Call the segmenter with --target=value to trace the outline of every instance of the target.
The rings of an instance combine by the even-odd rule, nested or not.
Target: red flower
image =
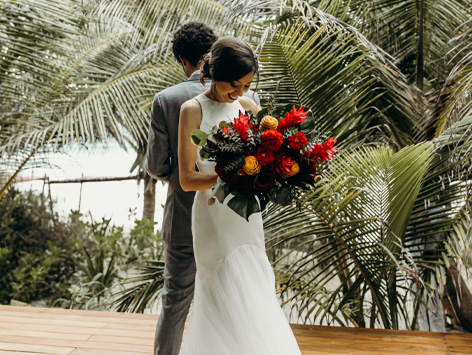
[[[335,158],[333,153],[338,151],[338,149],[337,148],[333,148],[334,144],[338,141],[337,140],[332,138],[328,138],[322,145],[325,150],[325,152],[328,157],[328,159],[327,160]]]
[[[296,110],[294,105],[292,109],[290,112],[289,112],[285,114],[285,118],[279,121],[279,125],[278,125],[277,129],[279,132],[283,132],[288,128],[300,123],[304,122],[303,118],[305,118],[306,114],[307,113],[303,111],[305,106],[301,106],[299,110]]]
[[[297,150],[304,146],[309,142],[303,132],[299,132],[301,133],[298,133],[289,137],[288,139],[289,145],[289,147],[295,150]]]
[[[249,117],[247,114],[243,114],[240,110],[240,113],[239,118],[235,118],[234,121],[233,125],[233,129],[238,132],[243,140],[246,140],[248,137],[248,128],[253,125],[249,125]]]
[[[231,132],[231,128],[229,127],[224,127],[223,129],[223,133],[224,137],[227,137],[230,133]]]
[[[332,138],[328,138],[327,141],[320,145],[320,144],[316,143],[310,151],[303,151],[306,158],[315,163],[322,163],[328,160],[333,159],[335,151],[336,153],[338,150],[337,148],[333,148],[334,144],[338,141]]]
[[[255,156],[261,166],[268,164],[274,161],[276,159],[271,151],[266,151],[264,148],[260,147],[259,147],[256,155]]]
[[[276,163],[275,166],[275,171],[279,174],[283,176],[283,175],[290,174],[293,166],[295,162],[289,157],[282,156]]]
[[[264,148],[268,151],[276,151],[280,148],[283,143],[283,137],[281,133],[274,129],[268,129],[270,130],[265,130],[261,137],[261,141],[263,148]]]
[[[275,184],[275,179],[274,175],[270,172],[265,172],[258,174],[258,175],[255,180],[254,186],[256,191],[263,192],[265,192],[271,189]]]

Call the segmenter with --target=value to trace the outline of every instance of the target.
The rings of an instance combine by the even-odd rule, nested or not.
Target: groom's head
[[[187,75],[191,75],[188,72],[196,69],[205,54],[209,52],[214,42],[218,39],[213,30],[204,24],[195,22],[189,22],[181,27],[180,29],[175,32],[172,42],[172,47],[175,58],[182,64]]]

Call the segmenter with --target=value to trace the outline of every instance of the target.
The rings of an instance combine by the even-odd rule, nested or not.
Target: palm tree
[[[414,64],[422,60],[431,71],[415,72],[405,64],[419,46],[409,47],[410,41],[389,48],[383,41],[392,38],[387,32],[396,26],[387,26],[383,21],[379,26],[371,18],[407,23],[400,14],[394,15],[393,10],[409,2],[374,2],[371,10],[360,14],[369,25],[364,28],[365,38],[377,39],[377,43],[394,55],[383,55],[405,72],[407,88],[401,88],[401,97],[408,105],[402,105],[395,90],[388,91],[378,99],[387,101],[382,115],[388,132],[383,140],[377,135],[362,137],[362,133],[368,132],[368,125],[354,134],[365,144],[377,144],[382,141],[400,150],[397,154],[402,155],[411,148],[406,146],[416,142],[415,147],[423,147],[420,143],[429,137],[436,136],[433,162],[425,161],[420,191],[413,189],[414,174],[405,174],[410,180],[402,181],[401,176],[385,175],[378,185],[372,180],[376,175],[366,167],[373,166],[381,170],[387,169],[378,165],[378,156],[384,156],[383,147],[370,154],[353,148],[352,143],[344,132],[336,131],[336,123],[345,123],[350,116],[341,111],[331,122],[327,117],[337,106],[337,94],[347,87],[359,80],[347,79],[342,87],[336,87],[337,79],[330,81],[333,72],[316,71],[316,65],[322,60],[336,62],[312,43],[304,47],[292,40],[295,26],[277,27],[276,44],[282,43],[289,58],[279,62],[271,61],[272,71],[290,69],[284,72],[285,83],[284,92],[277,96],[287,103],[302,104],[311,100],[304,93],[319,90],[323,95],[312,96],[320,110],[329,110],[314,115],[320,118],[316,128],[325,131],[328,126],[347,152],[338,158],[323,176],[331,184],[338,183],[330,198],[307,198],[301,206],[271,211],[266,220],[267,233],[275,232],[274,246],[285,246],[289,250],[273,263],[283,269],[278,271],[285,291],[289,290],[299,297],[308,317],[314,310],[339,322],[363,325],[368,317],[371,326],[375,326],[377,314],[383,315],[380,323],[385,327],[400,327],[400,319],[407,327],[415,327],[421,303],[429,304],[422,295],[435,288],[440,291],[449,261],[445,254],[456,260],[464,255],[456,245],[455,254],[449,249],[451,241],[462,247],[470,246],[470,205],[468,181],[470,177],[470,163],[464,155],[470,145],[470,132],[464,129],[469,122],[470,82],[468,78],[470,59],[464,54],[469,33],[466,22],[452,22],[452,27],[438,29],[442,41],[434,42],[434,37],[420,45],[433,47],[426,58],[413,57]],[[411,253],[408,287],[414,282],[417,286],[412,298],[416,304],[412,319],[407,318],[406,303],[402,305],[394,294],[406,280],[393,273],[385,273],[390,266],[380,263],[372,264],[373,275],[388,275],[388,284],[369,284],[373,279],[363,275],[364,264],[349,244],[350,239],[362,243],[368,251],[381,241],[384,249],[383,257],[397,263],[404,259],[403,252]],[[352,171],[354,163],[370,172],[364,177],[369,184],[357,186],[373,197],[387,193],[371,207],[366,203],[361,209],[350,202],[339,199],[352,190],[352,186],[339,185],[340,172],[360,179],[362,171]],[[401,223],[393,213],[395,200],[388,194],[394,194],[398,182],[404,183],[397,196],[403,201],[414,199],[410,209],[401,208]],[[311,18],[313,28],[321,28],[324,17],[331,25],[337,21],[308,6],[304,9],[306,17]],[[367,220],[382,221],[385,231],[380,230],[376,238],[373,229],[352,237],[345,224],[357,232],[362,231]],[[306,254],[287,270],[283,266],[283,261],[301,248]],[[336,218],[349,211],[349,216],[333,221],[316,209],[319,203],[331,213],[336,210]],[[270,228],[274,221],[280,221],[282,213],[288,223],[281,234]],[[441,70],[451,70],[450,75],[436,69],[438,61],[442,61],[445,53],[455,55]],[[336,274],[342,287],[327,291],[323,286]],[[401,26],[395,36],[415,39],[414,35]],[[399,245],[384,245],[387,232],[392,233]],[[403,164],[414,165],[420,157],[405,155]],[[459,19],[463,21],[471,18],[463,6]],[[322,269],[319,276],[313,275],[317,266],[333,265]],[[454,26],[461,24],[461,33],[453,38]],[[386,76],[376,71],[374,77],[380,82]],[[307,72],[305,62],[316,63],[310,67],[315,73]],[[433,83],[426,86],[418,85],[426,78]],[[350,66],[344,61],[341,70],[348,71]],[[365,41],[362,35],[355,32],[357,41]],[[342,237],[334,237],[340,228],[343,232]],[[466,306],[455,312],[463,315]],[[359,155],[369,157],[369,160],[359,160]],[[376,300],[388,301],[382,307]],[[362,110],[358,110],[356,118],[361,117]],[[300,214],[300,209],[313,212]],[[322,254],[327,251],[331,253],[329,258]],[[442,2],[438,11],[445,10]],[[302,225],[311,225],[307,231]],[[345,97],[339,101],[350,102]],[[417,87],[407,83],[418,83]],[[323,244],[315,248],[314,243]],[[376,88],[376,83],[369,88]],[[337,211],[339,205],[344,207]]]

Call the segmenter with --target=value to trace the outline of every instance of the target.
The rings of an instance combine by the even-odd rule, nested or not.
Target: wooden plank
[[[87,341],[70,340],[66,340],[56,339],[54,341],[54,345],[60,347],[67,347],[88,349],[109,350],[134,351],[136,353],[152,353],[152,346],[148,346],[131,344],[125,344],[103,343]],[[51,344],[50,339],[33,338],[10,336],[0,336],[0,342],[7,343],[14,343],[30,345],[41,345],[46,346]]]
[[[432,338],[430,339],[415,335],[406,335],[402,334],[394,335],[377,334],[367,333],[368,334],[360,333],[356,333],[337,331],[332,332],[310,331],[299,331],[293,331],[297,339],[304,339],[306,338],[315,341],[325,341],[333,339],[335,340],[339,339],[352,340],[367,340],[381,342],[394,342],[415,343],[422,344],[427,340],[427,344],[434,344],[441,345],[445,344],[444,338]]]
[[[140,338],[126,337],[112,336],[94,335],[87,341],[96,342],[106,343],[127,344],[135,344],[153,346],[154,342],[154,338],[150,337],[146,339]]]
[[[32,344],[25,344],[22,342],[17,343],[13,342],[4,342],[0,338],[0,350],[3,351],[31,352],[40,353],[50,355],[68,355],[75,349],[70,347],[64,347],[44,345]]]
[[[16,351],[1,351],[0,349],[0,355],[49,355],[51,354],[43,353],[39,353],[35,352],[35,353],[30,352]]]
[[[47,319],[52,320],[63,320],[81,322],[90,322],[92,323],[97,322],[116,323],[120,324],[155,325],[156,323],[155,319],[150,319],[128,318],[124,318],[116,317],[118,318],[108,317],[91,317],[84,314],[79,315],[66,313],[50,313],[46,312],[40,313],[19,313],[12,311],[1,311],[0,314],[3,317],[16,317],[24,319],[31,319],[29,318],[37,319],[39,318],[45,320]]]
[[[301,344],[318,344],[328,344],[331,346],[341,346],[349,348],[360,346],[367,348],[384,349],[399,349],[411,351],[415,350],[422,351],[430,351],[441,350],[445,353],[447,349],[445,344],[431,344],[427,342],[418,342],[414,343],[408,342],[402,342],[394,341],[390,342],[373,340],[366,340],[360,337],[358,339],[338,338],[328,338],[324,339],[320,338],[300,337],[296,337],[298,343]]]
[[[87,349],[81,349],[81,348],[73,351],[70,355],[136,355],[136,352],[132,351],[127,351],[107,350]],[[148,355],[152,354],[152,349],[148,354]],[[22,354],[18,354],[16,355],[20,355]]]
[[[42,331],[32,330],[7,329],[0,329],[0,336],[5,335],[15,336],[36,337],[54,340],[54,339],[73,340],[80,340],[84,341],[89,339],[92,336],[89,334],[85,334],[63,333],[56,333],[52,332],[44,331],[41,326]]]
[[[360,334],[393,335],[397,336],[402,335],[409,336],[414,335],[422,337],[433,338],[443,338],[445,333],[433,332],[414,331],[400,330],[379,329],[369,328],[355,328],[332,326],[303,325],[295,324],[290,324],[295,334],[298,331],[310,331],[325,332],[329,332],[329,333],[338,331],[342,333],[355,333]]]
[[[395,355],[445,355],[448,353],[438,350],[425,351],[421,350],[409,349],[380,348],[364,347],[357,344],[353,346],[348,347],[344,345],[337,345],[317,343],[308,345],[303,344],[299,344],[300,349],[303,354],[311,352],[317,352],[323,354],[332,354],[355,355],[388,355],[386,354]]]
[[[104,328],[109,329],[116,329],[120,330],[131,329],[137,330],[138,329],[142,331],[149,332],[154,332],[156,328],[157,322],[156,325],[150,326],[144,326],[140,325],[138,326],[134,326],[130,327],[129,325],[123,324],[117,324],[107,323]]]
[[[0,314],[4,311],[13,311],[16,313],[28,313],[32,314],[37,313],[49,313],[53,314],[57,313],[62,315],[67,314],[86,316],[108,317],[111,318],[123,318],[132,319],[130,318],[153,320],[157,321],[158,316],[150,314],[129,313],[121,312],[95,311],[91,310],[74,310],[58,308],[51,308],[29,307],[22,307],[14,306],[0,305]]]
[[[115,336],[141,338],[153,338],[155,333],[155,327],[148,331],[144,331],[134,325],[124,329],[108,329],[106,324],[104,328],[92,328],[76,326],[64,326],[46,325],[42,325],[41,330],[45,332],[58,333],[62,333],[85,334],[91,336],[92,334],[99,335]],[[7,329],[31,331],[35,331],[38,329],[38,325],[34,324],[26,324],[18,323],[4,322],[0,324],[0,329]]]
[[[103,328],[107,324],[103,322],[91,322],[81,321],[59,320],[52,319],[32,318],[26,318],[10,316],[3,316],[0,312],[0,323],[3,322],[22,323],[42,325],[70,326],[80,326],[96,328]]]

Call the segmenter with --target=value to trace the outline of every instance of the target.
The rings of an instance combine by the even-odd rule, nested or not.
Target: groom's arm
[[[168,131],[161,104],[159,94],[156,94],[151,110],[151,121],[148,139],[148,145],[145,163],[145,167],[149,175],[154,178],[163,181],[168,181],[171,170],[171,158]]]

